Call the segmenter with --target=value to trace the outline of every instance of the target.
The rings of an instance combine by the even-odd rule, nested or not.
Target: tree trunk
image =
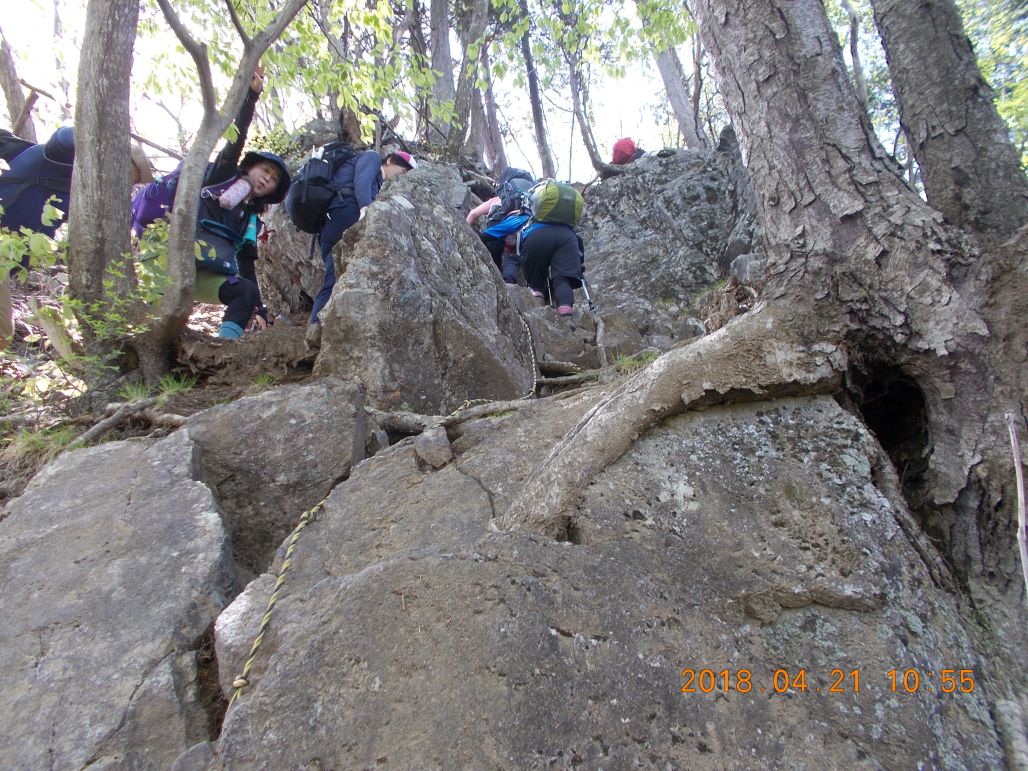
[[[453,63],[449,40],[450,27],[448,0],[430,0],[430,21],[431,65],[436,74],[432,89],[433,107],[431,118],[427,127],[426,140],[430,143],[444,146],[450,133],[450,121],[441,120],[434,107],[446,103],[454,103],[456,95],[453,77]]]
[[[57,74],[58,88],[64,100],[56,100],[60,110],[61,120],[66,121],[72,118],[70,106],[70,87],[65,62],[61,55],[55,53],[55,70]],[[53,35],[53,40],[58,42],[63,47],[73,46],[75,41],[64,40],[63,26],[61,20],[59,0],[54,0],[53,5],[54,16]]]
[[[670,47],[653,54],[667,93],[669,103],[676,117],[680,131],[685,140],[687,147],[695,150],[704,149],[710,146],[705,137],[699,130],[683,68],[676,51]]]
[[[423,7],[420,0],[416,0],[411,6],[406,18],[410,49],[412,57],[423,62],[429,58],[429,47],[424,35]],[[415,93],[416,115],[416,136],[424,139],[428,137],[432,118],[430,109],[431,101],[425,89],[417,89]],[[396,36],[394,32],[394,41]]]
[[[536,144],[542,166],[542,177],[555,178],[555,167],[548,143],[548,137],[545,122],[537,73],[531,49],[529,27],[522,37],[520,44],[523,58],[525,63]],[[526,0],[520,0],[520,7],[524,18],[530,19]]]
[[[1028,221],[1028,181],[1020,168],[1018,153],[1010,141],[1007,127],[995,108],[991,89],[980,74],[975,57],[953,0],[873,0],[872,7],[886,53],[903,126],[921,170],[927,200],[953,224],[979,233],[1003,237],[1010,235]]]
[[[481,167],[485,154],[485,139],[486,125],[484,107],[481,94],[476,88],[471,94],[471,107],[470,124],[463,151],[465,158],[470,159],[475,166]]]
[[[478,46],[485,45],[483,40],[488,19],[489,0],[472,0],[466,4],[459,31],[464,52],[454,100],[453,113],[444,158],[458,160],[462,152],[471,122],[472,106],[472,94],[475,90],[479,68]]]
[[[485,114],[484,140],[486,163],[496,177],[509,166],[505,153],[502,132],[500,128],[497,109],[492,85],[491,66],[488,53],[488,45],[483,45],[481,51],[481,71],[487,87],[481,92]]]
[[[76,150],[68,228],[70,289],[73,297],[87,303],[98,303],[105,295],[104,280],[108,268],[129,252],[130,204],[130,126],[129,103],[133,48],[138,17],[138,0],[89,0],[86,10],[86,23],[79,66],[75,127]]]
[[[1026,683],[1018,649],[1026,642],[1021,571],[1017,561],[1013,463],[1006,437],[1005,412],[1024,416],[1028,266],[1025,243],[1013,240],[996,253],[978,254],[894,174],[857,99],[820,0],[694,0],[689,5],[698,20],[753,183],[766,235],[767,282],[758,308],[695,343],[670,352],[616,390],[553,449],[498,523],[557,536],[569,532],[574,501],[592,477],[624,452],[650,426],[672,414],[708,404],[828,390],[855,400],[904,477],[904,492],[923,526],[942,542],[960,582],[989,623],[992,650],[1005,687],[1022,694]]]
[[[260,58],[271,43],[277,39],[308,0],[285,0],[270,23],[253,37],[243,36],[243,52],[231,85],[220,110],[216,107],[213,80],[206,47],[195,40],[174,11],[169,0],[157,0],[163,15],[196,64],[205,111],[201,123],[183,163],[169,220],[168,261],[168,281],[155,313],[151,329],[137,344],[148,381],[158,374],[169,358],[171,344],[183,329],[190,315],[195,294],[196,271],[194,250],[197,206],[207,163],[216,143],[224,133],[243,101]]]
[[[34,126],[30,116],[23,117],[20,128],[17,124],[25,109],[26,99],[22,91],[14,59],[6,40],[0,36],[0,85],[5,97],[10,117],[10,124],[15,133],[27,140],[34,142],[38,141]]]
[[[592,123],[588,111],[588,96],[578,67],[573,62],[569,67],[569,82],[572,98],[573,116],[577,119],[584,144],[593,167],[601,177],[607,177],[614,176],[623,172],[623,167],[604,162],[600,154],[599,149],[592,131]]]

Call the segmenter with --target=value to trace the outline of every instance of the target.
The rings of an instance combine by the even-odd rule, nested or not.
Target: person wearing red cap
[[[334,171],[333,186],[336,190],[336,196],[329,209],[326,221],[318,236],[325,270],[323,286],[315,298],[310,316],[306,338],[308,346],[319,347],[321,330],[319,318],[320,312],[330,298],[336,279],[332,251],[347,230],[363,218],[366,209],[375,198],[384,182],[399,176],[417,167],[417,162],[411,154],[404,151],[391,152],[383,158],[374,150],[366,150],[358,153]]]
[[[616,165],[627,165],[642,156],[644,152],[641,148],[637,146],[633,139],[629,137],[625,137],[615,142],[613,148],[612,159],[612,163]]]

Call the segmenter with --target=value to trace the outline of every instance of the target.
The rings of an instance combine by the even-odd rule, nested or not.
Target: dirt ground
[[[57,307],[51,298],[62,291],[67,277],[56,273],[51,276],[33,275],[27,283],[12,286],[14,337],[8,349],[0,352],[0,504],[19,495],[36,471],[109,413],[108,404],[123,403],[148,396],[160,396],[148,415],[186,416],[285,383],[305,382],[311,378],[314,356],[303,343],[307,315],[281,316],[261,332],[252,324],[239,342],[215,337],[224,309],[220,306],[197,304],[186,329],[174,346],[176,363],[171,373],[173,388],[144,390],[137,373],[123,373],[102,393],[87,390],[71,368],[62,366],[54,345],[37,321],[32,306]],[[174,425],[156,425],[144,414],[118,422],[91,443],[143,436],[160,436],[174,430]]]

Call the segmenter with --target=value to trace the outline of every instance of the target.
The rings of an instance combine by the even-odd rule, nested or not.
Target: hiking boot
[[[562,305],[557,307],[557,314],[564,317],[573,315],[573,307],[569,305]]]
[[[543,296],[543,292],[534,288],[530,290],[530,291],[533,297],[540,298],[544,297]]]
[[[304,339],[306,346],[310,349],[319,349],[321,344],[322,330],[320,322],[314,322],[308,324]]]

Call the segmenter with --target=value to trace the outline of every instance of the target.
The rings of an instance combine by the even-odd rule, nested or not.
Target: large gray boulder
[[[187,434],[203,451],[204,479],[215,492],[232,541],[235,558],[244,575],[252,576],[265,570],[278,544],[294,528],[302,512],[320,500],[341,479],[349,475],[355,418],[354,413],[357,390],[352,384],[329,378],[307,385],[285,386],[207,410],[188,419]]]
[[[320,290],[324,277],[324,268],[320,248],[316,243],[312,246],[312,236],[297,230],[290,221],[284,206],[278,204],[264,217],[271,236],[260,248],[260,257],[256,266],[264,301],[275,314],[286,314],[310,311],[314,298]],[[439,167],[426,159],[418,162],[423,176],[425,171],[431,169],[432,197],[441,205],[466,212],[474,205],[473,198],[467,188],[454,173],[438,174]],[[291,159],[293,168],[298,168],[308,156],[309,152]],[[334,141],[334,137],[318,134],[319,141]],[[312,142],[308,141],[302,144],[309,151]]]
[[[643,157],[618,174],[586,190],[586,213],[580,230],[587,247],[586,262],[587,275],[597,297],[625,294],[650,300],[686,304],[711,284],[725,276],[733,257],[756,250],[759,246],[749,182],[740,165],[734,143],[712,152],[688,151],[667,151]]]
[[[528,533],[497,532],[490,526],[559,439],[604,398],[601,391],[529,404],[516,413],[477,421],[450,431],[454,460],[438,469],[421,459],[412,440],[368,460],[332,493],[320,518],[303,533],[247,689],[227,714],[213,767],[367,768],[379,765],[410,768],[603,768],[998,767],[1003,757],[981,681],[971,693],[940,693],[941,668],[977,670],[979,660],[955,601],[933,578],[933,547],[912,527],[887,460],[860,422],[829,398],[794,399],[715,409],[665,420],[583,489],[564,543]],[[259,625],[271,583],[269,575],[247,595],[218,635],[220,666],[236,673]],[[892,692],[888,671],[915,669],[936,688]]]
[[[386,408],[401,408],[429,414],[447,413],[469,398],[510,399],[526,393],[532,387],[534,366],[529,335],[484,247],[445,192],[462,187],[452,169],[424,166],[386,184],[362,221],[346,232],[335,253],[337,281],[331,300],[321,314],[323,335],[314,373],[362,382],[367,387],[369,403]]]
[[[20,498],[12,501],[0,526],[0,612],[0,757],[5,768],[166,768],[190,745],[209,738],[204,673],[198,670],[197,651],[216,616],[235,594],[230,545],[209,489],[197,480],[200,472],[194,449],[183,431],[161,441],[118,442],[67,453],[39,473]]]

